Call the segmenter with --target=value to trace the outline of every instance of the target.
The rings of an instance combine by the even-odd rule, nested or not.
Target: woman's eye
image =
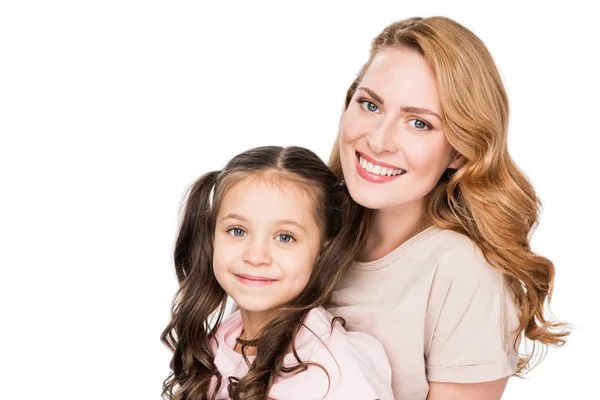
[[[229,229],[227,232],[236,237],[242,237],[246,235],[246,232],[241,228],[236,227]]]
[[[294,241],[294,239],[291,235],[287,234],[281,234],[277,236],[277,240],[283,243],[288,243]]]
[[[426,122],[422,120],[418,119],[415,119],[408,122],[413,127],[419,130],[431,129],[431,126]]]
[[[366,100],[362,100],[364,101],[360,101],[360,105],[365,111],[374,112],[378,112],[379,110],[378,106],[374,103],[370,101]]]

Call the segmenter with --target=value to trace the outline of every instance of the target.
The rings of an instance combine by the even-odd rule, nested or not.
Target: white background
[[[158,339],[168,320],[171,299],[177,288],[171,258],[182,194],[199,174],[222,167],[232,155],[258,145],[302,145],[327,158],[335,137],[345,91],[368,56],[370,40],[390,22],[412,16],[446,15],[464,24],[486,43],[501,70],[511,101],[510,151],[519,165],[532,180],[544,204],[540,225],[533,238],[533,248],[555,261],[557,272],[553,309],[557,317],[572,323],[575,330],[566,348],[550,350],[546,360],[524,380],[510,379],[505,399],[573,398],[594,397],[598,358],[598,253],[597,172],[599,137],[598,20],[584,1],[548,2],[366,1],[336,3],[324,1],[281,2],[85,1],[20,1],[0,2],[0,324],[0,377],[4,399],[158,399],[171,356]]]

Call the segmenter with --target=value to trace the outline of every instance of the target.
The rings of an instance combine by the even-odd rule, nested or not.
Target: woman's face
[[[340,130],[340,156],[345,181],[354,200],[369,209],[387,210],[421,201],[434,187],[447,168],[455,168],[458,163],[458,158],[447,140],[442,127],[442,110],[434,72],[419,53],[405,48],[386,48],[377,54],[362,80],[342,118]]]

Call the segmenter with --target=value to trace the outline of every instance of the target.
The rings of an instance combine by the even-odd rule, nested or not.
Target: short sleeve
[[[425,350],[427,379],[431,382],[475,383],[492,381],[515,374],[519,358],[514,348],[514,333],[518,324],[518,317],[512,298],[506,289],[503,275],[488,264],[482,254],[472,243],[468,242],[452,248],[440,257],[434,276],[426,313],[425,336]]]

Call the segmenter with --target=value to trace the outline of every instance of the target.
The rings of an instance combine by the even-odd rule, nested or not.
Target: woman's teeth
[[[378,175],[385,176],[389,176],[402,175],[406,173],[406,171],[402,169],[395,169],[384,167],[379,166],[381,165],[375,165],[368,161],[367,161],[359,155],[359,160],[360,166],[368,172]]]

